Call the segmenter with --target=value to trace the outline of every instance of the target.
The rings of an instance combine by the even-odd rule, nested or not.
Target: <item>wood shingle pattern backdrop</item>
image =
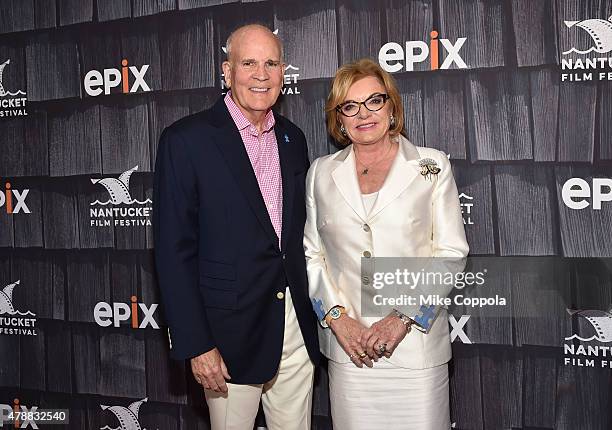
[[[306,132],[311,160],[337,150],[324,130],[324,104],[336,67],[361,56],[377,58],[379,47],[388,42],[429,41],[431,29],[448,39],[468,38],[460,53],[468,68],[430,72],[428,60],[415,65],[415,71],[395,73],[405,107],[408,136],[415,144],[440,149],[450,156],[464,207],[467,235],[473,255],[508,257],[509,264],[492,275],[488,295],[508,297],[509,305],[503,308],[452,307],[453,316],[470,315],[464,330],[471,344],[455,339],[451,375],[452,417],[457,429],[611,429],[610,370],[563,366],[563,339],[585,322],[570,318],[565,309],[604,309],[612,303],[610,270],[612,253],[612,204],[603,204],[601,210],[571,210],[562,201],[562,187],[569,178],[612,177],[612,82],[560,82],[562,52],[572,46],[585,50],[592,42],[585,31],[568,31],[563,20],[606,19],[612,14],[612,0],[57,0],[0,0],[0,62],[11,59],[1,79],[5,89],[27,91],[27,116],[0,118],[0,177],[16,190],[29,189],[27,204],[32,213],[0,214],[0,288],[19,280],[13,299],[16,309],[35,311],[37,336],[0,335],[0,403],[9,403],[17,396],[23,404],[70,409],[70,429],[99,428],[117,424],[99,405],[124,405],[146,398],[139,417],[143,429],[209,429],[203,394],[191,378],[189,366],[170,361],[162,308],[154,316],[161,328],[99,327],[92,311],[98,302],[131,304],[131,297],[147,306],[159,302],[152,253],[153,244],[151,226],[91,227],[91,203],[108,199],[108,192],[90,179],[113,177],[138,166],[130,181],[130,197],[141,202],[152,196],[152,174],[160,131],[175,120],[212,105],[222,91],[220,65],[225,57],[222,47],[232,29],[255,20],[279,31],[289,68],[286,89],[299,93],[283,95],[278,108]],[[122,58],[135,68],[150,65],[144,77],[151,91],[124,95],[118,85],[108,95],[88,96],[82,83],[89,70],[120,69]],[[313,429],[331,429],[326,369],[322,367],[316,376],[313,409]],[[440,44],[440,65],[448,55]]]

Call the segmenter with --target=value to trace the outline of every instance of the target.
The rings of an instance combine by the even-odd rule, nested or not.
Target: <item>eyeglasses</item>
[[[364,101],[363,102],[349,101],[340,104],[335,108],[338,112],[347,117],[352,117],[357,115],[360,110],[362,104],[370,111],[374,112],[382,109],[386,102],[390,97],[389,95],[385,94],[373,94]]]

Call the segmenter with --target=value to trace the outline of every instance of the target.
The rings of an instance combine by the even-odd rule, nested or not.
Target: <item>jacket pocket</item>
[[[236,273],[233,265],[230,264],[201,259],[199,262],[199,271],[200,281],[203,278],[210,278],[228,280],[232,281],[236,279]]]
[[[238,299],[238,293],[235,291],[212,288],[205,285],[200,285],[205,307],[232,310],[237,309]]]

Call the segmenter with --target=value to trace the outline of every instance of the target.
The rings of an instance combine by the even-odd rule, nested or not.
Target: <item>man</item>
[[[298,127],[271,110],[280,93],[284,72],[281,41],[269,30],[259,24],[238,28],[229,38],[226,46],[228,58],[222,66],[230,92],[209,110],[183,118],[163,131],[157,155],[154,188],[155,253],[162,298],[171,338],[171,356],[176,359],[190,359],[194,377],[204,387],[213,429],[252,429],[261,397],[269,430],[309,429],[313,372],[319,356],[315,319],[308,296],[304,251],[302,246],[305,217],[304,188],[305,174],[309,166],[305,137]]]

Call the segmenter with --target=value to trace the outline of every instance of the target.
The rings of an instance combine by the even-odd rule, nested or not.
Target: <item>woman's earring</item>
[[[394,116],[392,114],[390,117],[390,128],[394,128],[396,125],[396,121]]]
[[[346,130],[344,126],[345,125],[341,125],[340,130],[341,134],[346,137],[347,135]]]

